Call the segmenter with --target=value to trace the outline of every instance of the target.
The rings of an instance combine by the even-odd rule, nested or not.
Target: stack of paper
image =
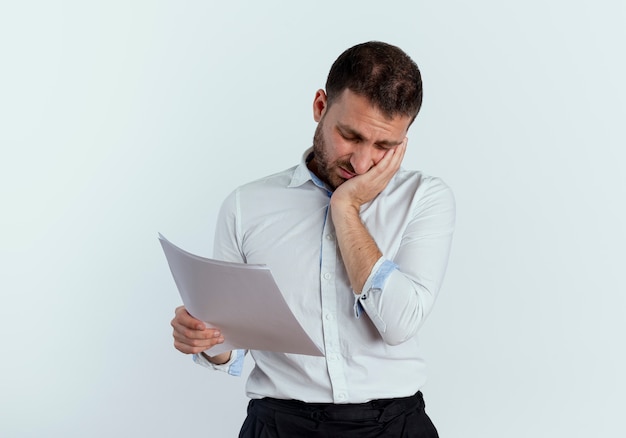
[[[185,307],[190,314],[211,327],[219,328],[224,337],[225,342],[210,349],[207,354],[214,355],[234,349],[249,349],[322,356],[324,355],[306,333],[289,308],[274,280],[268,266],[225,262],[204,258],[187,252],[174,245],[159,233],[159,239]]]

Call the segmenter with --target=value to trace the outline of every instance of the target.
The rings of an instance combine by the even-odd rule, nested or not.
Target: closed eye
[[[360,143],[362,140],[362,138],[358,136],[347,134],[341,131],[339,131],[340,136],[347,141],[354,143]]]

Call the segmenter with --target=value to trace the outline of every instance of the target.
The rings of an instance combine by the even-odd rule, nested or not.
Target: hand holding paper
[[[324,355],[305,332],[289,308],[266,266],[224,262],[200,257],[184,251],[171,243],[163,236],[159,234],[159,238],[184,304],[189,314],[211,327],[218,327],[225,341],[212,347],[207,353],[212,356],[234,349],[250,349],[320,356]]]
[[[208,328],[205,323],[191,316],[187,311],[184,306],[179,306],[175,311],[175,316],[171,322],[173,329],[174,345],[176,349],[186,354],[196,354],[207,351],[216,345],[225,342],[220,329]],[[224,353],[223,357],[218,356],[211,359],[214,363],[226,363],[231,355]]]

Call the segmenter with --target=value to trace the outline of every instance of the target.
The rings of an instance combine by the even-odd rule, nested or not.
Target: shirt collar
[[[291,181],[287,187],[298,187],[309,181],[313,182],[318,187],[327,191],[330,197],[332,192],[315,174],[308,169],[307,164],[313,157],[313,147],[311,147],[305,151],[298,166],[294,170]]]

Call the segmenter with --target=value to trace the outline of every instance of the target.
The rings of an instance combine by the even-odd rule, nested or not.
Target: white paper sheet
[[[259,265],[224,262],[201,257],[187,252],[177,247],[159,233],[159,239],[181,297],[188,312],[197,319],[204,321],[207,326],[219,328],[224,336],[225,342],[206,351],[211,356],[234,349],[249,349],[322,356],[322,352],[306,333],[289,308],[274,280],[268,267]]]

